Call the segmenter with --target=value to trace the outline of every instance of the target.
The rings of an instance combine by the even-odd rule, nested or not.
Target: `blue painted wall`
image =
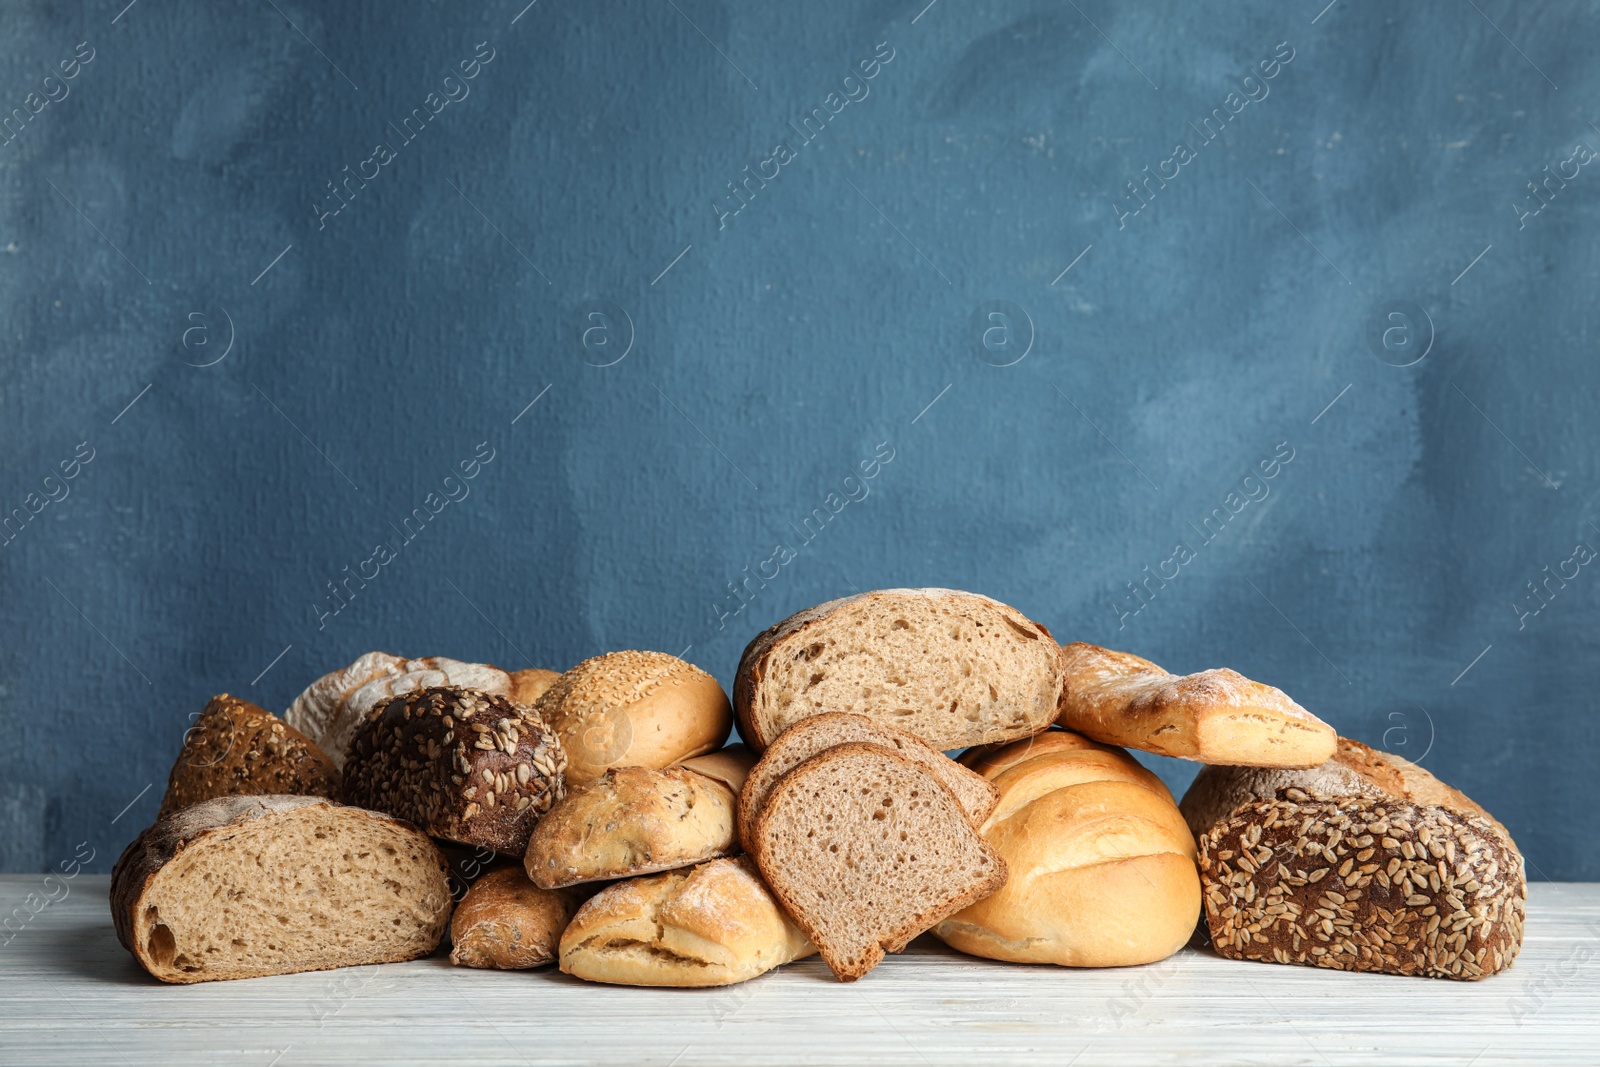
[[[100,870],[152,816],[186,723],[223,689],[281,710],[309,679],[372,648],[559,668],[616,647],[680,650],[728,683],[748,636],[797,609],[854,589],[935,583],[989,592],[1072,638],[1135,650],[1178,672],[1225,664],[1282,687],[1348,734],[1420,760],[1506,820],[1541,878],[1600,876],[1600,829],[1581,818],[1599,750],[1593,661],[1600,601],[1595,343],[1588,340],[1600,185],[1595,4],[1177,3],[837,0],[796,5],[675,3],[97,3],[12,3],[0,11],[0,303],[0,503],[12,518],[0,564],[0,868],[52,867],[89,842]],[[1175,788],[1193,768],[1162,763]]]

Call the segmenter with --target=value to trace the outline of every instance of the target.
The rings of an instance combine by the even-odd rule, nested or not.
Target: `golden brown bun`
[[[745,981],[784,963],[811,955],[816,951],[797,926],[780,909],[747,857],[738,857],[618,883],[601,891],[581,907],[561,938],[560,970],[589,981],[642,986],[719,986]]]
[[[536,887],[519,867],[506,867],[492,871],[475,882],[455,911],[451,921],[451,962],[458,965],[494,969],[528,969],[551,963],[557,958],[560,938],[578,905],[571,894]]]
[[[675,657],[659,652],[622,650],[586,660],[560,676],[534,707],[560,736],[569,761],[566,780],[571,787],[596,779],[612,766],[634,766],[658,768],[719,749],[730,734],[733,714],[726,695],[711,675]]]
[[[545,669],[531,668],[510,673],[511,688],[508,696],[519,703],[532,705],[549,689],[560,676],[559,672]]]
[[[717,751],[683,760],[678,765],[689,769],[723,784],[737,796],[758,758],[748,746],[742,743],[735,743]]]
[[[1053,731],[974,756],[973,762],[999,789],[1001,801],[982,829],[986,839],[1005,860],[1012,874],[1004,888],[935,926],[934,933],[959,951],[1000,960],[1073,966],[1120,966],[1154,962],[1174,953],[1192,935],[1201,905],[1194,841],[1163,783],[1124,752],[1062,731]]]
[[[662,768],[618,767],[570,791],[536,824],[523,861],[529,878],[542,888],[553,889],[585,882],[623,878],[691,865],[738,852],[734,823],[735,795],[722,783],[683,767]]]
[[[298,795],[337,796],[340,783],[339,771],[322,751],[299,731],[253,703],[224,694],[213,697],[185,736],[184,746],[170,773],[167,789],[157,819],[191,805],[222,796],[249,795]]]
[[[1223,668],[1179,677],[1140,657],[1079,642],[1065,646],[1066,670],[1057,724],[1098,741],[1210,764],[1271,767],[1311,767],[1331,758],[1337,737],[1333,729],[1278,690]]]

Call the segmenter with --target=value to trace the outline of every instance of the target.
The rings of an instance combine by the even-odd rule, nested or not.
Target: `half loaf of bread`
[[[296,795],[337,796],[340,780],[339,770],[313,742],[273,714],[245,700],[223,694],[213,697],[185,736],[184,745],[170,773],[158,819],[187,806],[221,796],[242,795]]]
[[[116,864],[111,879],[111,911],[118,938],[144,968],[161,981],[183,984],[415,959],[432,953],[444,933],[452,904],[443,861],[431,841],[411,825],[386,816],[313,796],[222,797],[186,808],[148,828],[128,846]]]

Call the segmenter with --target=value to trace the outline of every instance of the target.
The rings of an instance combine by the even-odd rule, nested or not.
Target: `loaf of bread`
[[[737,742],[716,751],[682,760],[678,765],[689,769],[721,783],[737,797],[757,759],[755,753],[745,744]]]
[[[310,796],[222,797],[184,808],[144,831],[126,849],[112,871],[110,902],[118,939],[148,972],[164,982],[184,984],[415,959],[433,952],[444,932],[452,908],[444,864],[432,842],[415,828],[388,816]]]
[[[777,966],[812,954],[817,951],[775,902],[746,856],[616,883],[591,898],[578,910],[561,939],[560,970],[586,980],[623,985],[707,987],[738,983],[760,975]]]
[[[519,867],[507,867],[494,870],[475,881],[451,918],[451,963],[463,966],[492,969],[530,969],[553,962],[558,958],[560,938],[578,905],[574,895],[535,886]]]
[[[510,696],[514,688],[512,677],[500,668],[484,664],[473,664],[442,657],[406,659],[378,651],[366,653],[348,667],[328,673],[310,684],[283,714],[286,722],[311,738],[338,767],[343,766],[351,737],[368,710],[395,697],[418,689],[441,687],[468,688],[502,696]]]
[[[1054,730],[974,757],[973,763],[999,790],[999,804],[981,829],[985,839],[1005,861],[1011,876],[1003,888],[938,924],[933,932],[952,947],[969,954],[1005,961],[1087,967],[1125,966],[1159,961],[1181,948],[1193,932],[1201,908],[1194,840],[1164,783],[1119,748],[1102,745],[1068,732]]]
[[[682,766],[664,768],[614,767],[595,780],[572,787],[536,825],[525,854],[526,875],[536,884],[550,890],[580,883],[629,877],[687,866],[738,852],[734,794],[723,783]]]
[[[345,801],[412,821],[432,836],[512,854],[523,853],[536,820],[564,793],[565,756],[560,741],[533,710],[503,697],[472,690],[433,687],[395,697],[364,720],[352,738],[344,771],[343,794]]]
[[[591,781],[615,765],[658,768],[722,748],[733,724],[727,697],[714,677],[676,657],[651,651],[619,651],[586,660],[560,676],[534,706],[560,737],[568,758],[567,780],[573,787]]]
[[[1066,670],[1058,724],[1097,741],[1210,764],[1270,767],[1312,767],[1332,757],[1337,736],[1332,728],[1275,688],[1250,680],[1229,669],[1215,669],[1179,677],[1138,656],[1077,642],[1064,647]]]
[[[773,787],[757,820],[752,853],[775,896],[817,948],[837,979],[853,982],[872,970],[888,952],[900,952],[914,937],[1006,884],[1007,864],[977,833],[957,799],[926,766],[881,746],[853,742],[831,747],[795,767]]]
[[[1526,882],[1523,858],[1507,831],[1477,804],[1414,764],[1341,737],[1335,758],[1315,768],[1297,771],[1204,767],[1183,800],[1184,814],[1197,833],[1205,922],[1213,947],[1224,957],[1439,978],[1479,979],[1511,965],[1520,948],[1525,916]]]
[[[223,796],[250,795],[309,795],[333,797],[338,794],[340,778],[337,768],[319,748],[296,729],[252,703],[223,693],[212,698],[185,737],[184,745],[170,773],[158,818],[193,804]]]
[[[518,703],[531,706],[549,689],[560,676],[559,672],[544,669],[530,668],[510,673],[511,688],[508,696]]]
[[[853,712],[909,733],[940,751],[1027,736],[1045,729],[1056,716],[1062,678],[1061,650],[1047,630],[1008,606],[977,594],[941,589],[899,589],[870,592],[825,603],[792,616],[757,636],[744,651],[733,692],[741,737],[759,752],[795,723],[826,711]]]
[[[827,712],[798,721],[776,738],[748,776],[739,795],[738,818],[741,841],[754,842],[756,820],[773,787],[788,772],[806,760],[831,747],[850,742],[862,742],[880,745],[926,767],[953,793],[975,826],[984,822],[996,805],[999,792],[987,781],[911,735],[863,716],[849,713]]]

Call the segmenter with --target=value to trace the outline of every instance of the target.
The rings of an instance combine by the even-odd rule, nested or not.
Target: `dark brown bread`
[[[170,773],[167,787],[157,818],[191,805],[222,796],[257,795],[309,795],[337,797],[341,777],[330,759],[309,739],[268,711],[242,699],[222,694],[213,697],[185,736],[184,746]]]
[[[475,882],[455,911],[451,921],[451,962],[457,965],[493,969],[530,969],[556,961],[561,936],[579,904],[576,894],[536,887],[518,866],[496,869]]]
[[[474,690],[435,688],[406,693],[371,711],[355,731],[344,768],[344,797],[347,802],[411,820],[432,836],[516,855],[523,854],[537,819],[564,793],[565,754],[557,737],[531,708],[497,695]]]

